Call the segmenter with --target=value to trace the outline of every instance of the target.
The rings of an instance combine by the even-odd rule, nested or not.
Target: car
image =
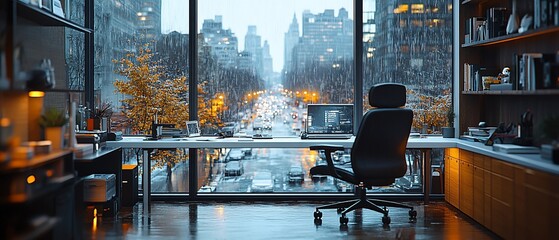
[[[254,175],[251,186],[251,192],[273,192],[273,186],[274,184],[271,172],[265,171],[261,171],[263,172],[255,172]]]
[[[294,165],[292,166],[291,166],[287,175],[288,175],[288,181],[291,182],[303,182],[304,180],[304,173],[303,168],[299,165]]]
[[[353,184],[348,183],[344,181],[340,180],[336,178],[334,178],[334,184],[339,192],[352,192],[354,191],[354,187]]]
[[[206,186],[202,186],[198,192],[200,193],[203,192],[215,192],[216,188],[215,186],[211,186],[205,185]]]
[[[243,161],[231,161],[227,163],[226,164],[224,174],[226,177],[229,176],[241,176],[244,172],[244,168],[242,162]]]
[[[236,161],[243,160],[245,156],[245,153],[241,150],[243,149],[233,148],[228,152],[226,158],[225,156],[226,162],[232,161]]]
[[[244,157],[251,157],[252,155],[252,148],[242,148],[240,149],[241,151],[244,155]]]

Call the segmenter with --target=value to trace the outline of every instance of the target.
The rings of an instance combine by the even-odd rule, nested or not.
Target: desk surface
[[[162,139],[155,141],[147,141],[142,137],[126,137],[119,141],[108,141],[106,146],[128,148],[218,148],[307,148],[316,145],[340,145],[346,148],[351,148],[355,138],[345,139],[302,139],[295,137],[276,137],[272,139],[231,138],[225,138],[221,139],[208,137],[200,138],[180,138]],[[431,138],[410,138],[406,148],[443,148],[456,147],[456,141],[452,139],[437,137]]]
[[[107,147],[138,148],[152,148],[156,149],[171,148],[307,148],[313,145],[323,145],[327,144],[336,145],[340,145],[346,148],[351,148],[355,138],[347,139],[302,139],[295,137],[275,137],[271,139],[229,138],[220,139],[211,137],[195,138],[181,138],[163,139],[155,141],[146,141],[144,137],[125,137],[121,141],[107,141]],[[410,138],[407,145],[407,149],[458,148],[489,156],[497,159],[546,172],[559,175],[559,165],[552,164],[552,160],[542,159],[540,154],[509,154],[493,151],[492,147],[486,146],[480,143],[461,140],[454,138],[428,137],[426,138]]]

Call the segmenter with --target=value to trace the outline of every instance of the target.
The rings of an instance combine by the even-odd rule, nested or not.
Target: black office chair
[[[343,146],[323,145],[310,147],[311,150],[325,150],[327,165],[316,166],[310,169],[311,175],[328,175],[355,185],[358,192],[359,199],[346,201],[317,207],[314,213],[315,223],[321,223],[322,214],[318,209],[338,209],[338,213],[341,213],[340,222],[342,226],[348,223],[347,213],[355,209],[366,208],[383,214],[382,221],[387,226],[390,222],[387,207],[409,208],[410,221],[416,221],[417,212],[412,207],[396,202],[366,198],[366,189],[370,189],[374,186],[387,186],[395,182],[395,178],[404,176],[407,169],[405,154],[407,142],[410,132],[413,116],[412,110],[403,108],[406,101],[406,89],[404,85],[388,83],[374,85],[369,92],[369,104],[375,108],[370,110],[364,115],[351,150],[351,169],[343,168],[334,165],[331,154],[336,151],[344,150]]]

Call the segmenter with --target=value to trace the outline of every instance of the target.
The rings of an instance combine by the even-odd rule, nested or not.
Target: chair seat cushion
[[[387,186],[394,183],[395,179],[392,178],[388,179],[368,179],[364,181],[357,179],[353,172],[351,168],[344,168],[334,167],[334,169],[339,177],[339,179],[344,181],[355,185],[359,185],[360,181],[364,183],[365,187],[378,186]],[[330,168],[326,165],[321,165],[310,168],[310,175],[327,175],[335,177],[332,173]]]

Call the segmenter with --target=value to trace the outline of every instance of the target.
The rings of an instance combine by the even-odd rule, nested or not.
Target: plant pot
[[[62,127],[46,127],[45,130],[45,138],[46,140],[50,140],[52,142],[51,149],[54,150],[60,150],[64,148],[64,128]]]
[[[442,134],[443,138],[453,138],[455,137],[454,130],[455,130],[454,127],[443,127],[442,130]]]

